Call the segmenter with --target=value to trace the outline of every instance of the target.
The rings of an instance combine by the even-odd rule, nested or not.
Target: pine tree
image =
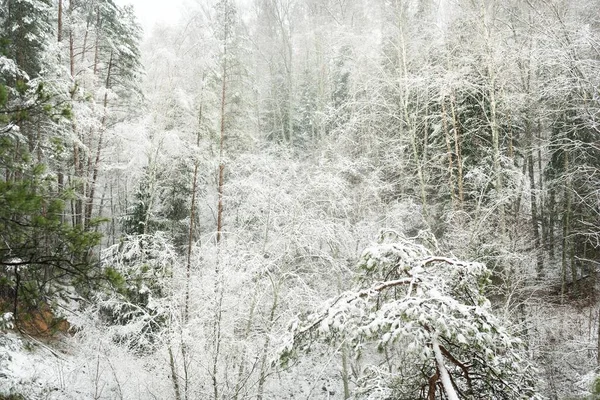
[[[347,343],[352,346],[356,356],[369,360],[365,375],[360,380],[354,394],[355,398],[432,399],[445,396],[449,399],[539,399],[535,386],[535,371],[526,357],[522,341],[510,334],[492,314],[490,302],[483,296],[483,289],[488,280],[489,272],[482,264],[466,262],[452,258],[434,255],[426,247],[387,231],[379,243],[364,250],[359,265],[359,286],[326,302],[321,310],[293,323],[290,340],[284,347],[283,360],[307,350],[317,338],[330,344]],[[377,352],[386,358],[380,361]]]

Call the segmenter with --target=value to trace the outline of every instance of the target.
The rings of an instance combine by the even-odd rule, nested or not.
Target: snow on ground
[[[70,337],[55,338],[47,344],[37,339],[12,332],[4,332],[0,329],[0,396],[19,395],[28,400],[74,400],[153,399],[171,398],[170,381],[166,363],[158,353],[151,359],[133,356],[123,348],[114,344],[109,337],[96,330],[93,337],[81,334]]]
[[[62,396],[53,396],[53,392],[58,394],[64,386],[64,374],[73,367],[66,357],[49,348],[41,342],[32,338],[23,337],[11,332],[6,333],[0,333],[0,395],[20,394],[28,399],[46,398],[51,399],[65,398]]]

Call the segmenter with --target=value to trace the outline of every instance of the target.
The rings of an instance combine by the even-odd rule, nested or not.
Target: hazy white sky
[[[184,4],[187,0],[115,0],[118,5],[132,4],[136,10],[139,21],[143,27],[146,35],[147,35],[156,23],[167,24],[175,24],[185,9]]]

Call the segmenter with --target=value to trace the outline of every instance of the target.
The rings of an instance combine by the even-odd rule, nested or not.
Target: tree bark
[[[63,0],[59,0],[58,3],[58,11],[57,32],[57,40],[60,44],[62,41],[63,21],[62,14],[63,16]]]

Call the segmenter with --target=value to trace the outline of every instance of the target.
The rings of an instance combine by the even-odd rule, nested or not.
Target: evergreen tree
[[[0,228],[2,239],[0,250],[0,309],[13,312],[16,323],[20,325],[31,311],[47,307],[58,300],[63,295],[88,294],[90,289],[95,286],[94,280],[103,275],[94,266],[94,259],[91,250],[99,241],[99,233],[86,233],[63,222],[64,205],[70,193],[61,190],[58,175],[47,168],[46,161],[52,157],[52,149],[46,146],[53,141],[53,135],[60,120],[70,116],[70,108],[58,101],[48,88],[43,61],[48,41],[52,34],[51,26],[47,23],[50,13],[50,4],[44,1],[17,1],[3,2],[0,37],[2,45],[0,60],[0,128]]]
[[[511,335],[492,314],[490,302],[483,296],[483,289],[488,280],[488,271],[483,265],[435,255],[424,247],[391,232],[384,235],[380,243],[369,247],[363,252],[359,266],[359,287],[328,300],[322,310],[292,324],[292,339],[286,346],[283,356],[284,362],[295,352],[309,347],[314,338],[322,338],[329,344],[345,342],[352,346],[356,356],[368,359],[367,373],[360,381],[354,395],[356,399],[390,398],[402,400],[443,398],[454,399],[539,399],[535,386],[535,370],[526,359],[522,341]],[[385,356],[385,360],[378,361],[377,352]]]
[[[0,18],[1,23],[0,34],[4,43],[3,54],[9,58],[14,60],[19,67],[28,77],[33,78],[39,76],[44,67],[42,55],[45,51],[52,36],[50,21],[52,13],[52,0],[3,0],[0,6]]]

